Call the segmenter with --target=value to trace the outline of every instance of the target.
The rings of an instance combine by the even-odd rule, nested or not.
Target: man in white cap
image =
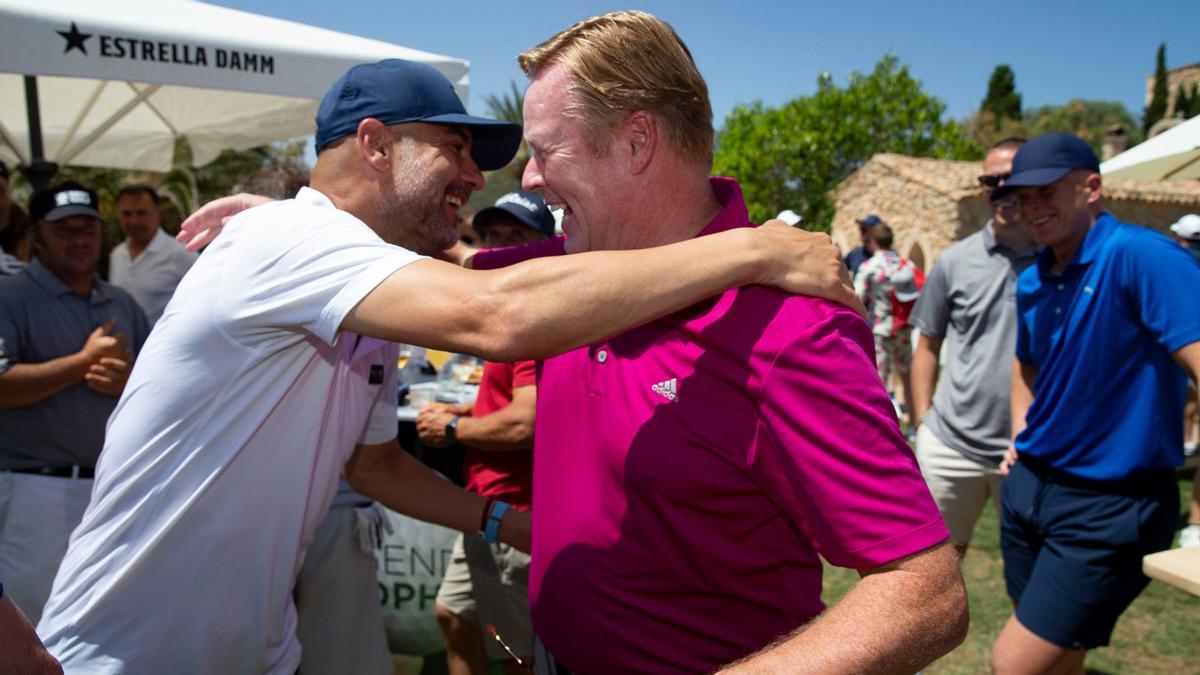
[[[1200,215],[1189,214],[1182,217],[1175,223],[1170,226],[1170,230],[1193,257],[1200,261]],[[1179,547],[1200,546],[1200,480],[1194,482],[1187,523],[1179,534]],[[1189,382],[1188,404],[1184,410],[1185,432],[1185,441],[1184,446],[1185,454],[1192,455],[1197,452],[1198,438],[1197,421],[1198,407],[1195,394],[1196,382]]]
[[[1200,260],[1200,215],[1194,214],[1189,214],[1182,217],[1175,223],[1170,226],[1171,232],[1175,234],[1180,243],[1198,260]]]

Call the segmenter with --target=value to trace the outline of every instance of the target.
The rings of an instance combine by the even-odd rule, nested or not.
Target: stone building
[[[895,231],[895,249],[927,271],[947,246],[977,231],[990,216],[976,179],[982,171],[982,163],[907,157],[894,154],[877,154],[835,189],[836,212],[830,235],[843,252],[859,244],[859,228],[854,219],[873,213],[884,219]],[[1165,232],[1170,225],[1187,213],[1200,213],[1200,180],[1149,182],[1113,178],[1104,181],[1106,208],[1123,220],[1147,225]]]
[[[1165,118],[1170,118],[1174,116],[1177,93],[1180,85],[1184,85],[1189,93],[1195,86],[1200,85],[1200,62],[1176,68],[1167,71],[1168,93],[1168,99]],[[1148,106],[1153,96],[1154,81],[1156,77],[1152,74],[1146,78],[1145,103]]]

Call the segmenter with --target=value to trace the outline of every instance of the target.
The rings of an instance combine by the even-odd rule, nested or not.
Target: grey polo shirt
[[[1010,413],[1011,372],[1015,350],[1016,321],[1015,282],[1020,273],[1036,260],[1037,247],[1017,253],[996,241],[990,220],[980,231],[951,246],[940,255],[925,284],[909,321],[925,335],[942,339],[947,356],[931,405],[922,422],[946,445],[970,457],[991,463],[999,461],[1011,438]]]
[[[7,372],[13,365],[41,363],[78,352],[86,342],[91,332],[113,317],[118,318],[114,332],[125,333],[131,350],[136,353],[145,341],[149,328],[145,315],[129,294],[96,278],[89,298],[82,297],[35,259],[22,274],[0,279],[0,373]],[[97,393],[81,382],[29,406],[0,409],[0,470],[80,465],[93,468],[102,448],[106,423],[117,402],[116,398]]]

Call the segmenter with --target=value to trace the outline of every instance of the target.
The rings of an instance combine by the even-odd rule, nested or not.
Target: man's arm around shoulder
[[[944,543],[918,553],[862,572],[862,579],[842,600],[808,624],[756,654],[732,664],[718,672],[732,675],[795,673],[913,673],[955,648],[965,639],[968,623],[968,605],[957,554],[950,545]]]
[[[733,287],[756,283],[778,286],[790,292],[825,296],[859,309],[829,236],[799,231],[786,226],[765,225],[758,228],[741,228],[651,249],[592,252],[536,259],[494,271],[472,271],[434,260],[421,260],[400,268],[367,295],[343,320],[341,329],[393,341],[474,354],[495,361],[545,358],[604,338],[678,310]],[[672,275],[661,275],[662,269],[673,269]]]

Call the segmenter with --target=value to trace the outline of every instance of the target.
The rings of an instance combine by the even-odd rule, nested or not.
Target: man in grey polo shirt
[[[124,387],[135,353],[150,332],[145,315],[129,294],[96,278],[95,272],[101,255],[101,227],[96,194],[76,183],[66,183],[34,195],[29,205],[36,258],[21,274],[0,279],[0,522],[5,526],[0,542],[0,575],[7,594],[36,625],[69,538],[89,502],[94,466],[102,447],[106,423]]]
[[[1018,221],[1013,199],[993,201],[987,198],[1010,172],[1012,160],[1024,140],[1010,138],[999,142],[988,150],[980,182],[993,215],[981,230],[943,251],[932,270],[909,320],[921,331],[911,370],[915,418],[919,424],[915,450],[922,472],[949,528],[960,557],[967,551],[974,526],[990,496],[999,510],[1001,476],[998,465],[1011,440],[1009,396],[1016,329],[1015,279],[1035,258],[1036,248],[1026,227]],[[947,361],[938,382],[939,356],[944,340],[948,347]]]

